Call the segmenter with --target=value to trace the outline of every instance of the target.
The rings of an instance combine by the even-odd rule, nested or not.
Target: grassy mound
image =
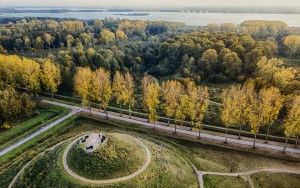
[[[136,143],[132,137],[126,135],[118,134],[108,134],[108,138],[107,142],[104,146],[100,146],[97,150],[91,153],[86,153],[78,144],[74,144],[74,145],[70,150],[67,156],[67,162],[70,169],[79,175],[89,179],[110,179],[125,176],[135,172],[141,166],[142,166],[145,160],[145,153],[143,149]]]

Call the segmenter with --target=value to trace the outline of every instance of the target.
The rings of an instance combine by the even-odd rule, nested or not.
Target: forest
[[[89,102],[98,102],[104,110],[111,104],[117,104],[130,110],[135,108],[148,113],[150,122],[155,122],[160,115],[175,119],[179,125],[185,120],[191,122],[192,126],[201,129],[205,115],[209,109],[211,101],[219,103],[217,116],[221,121],[220,126],[249,130],[255,135],[265,128],[268,135],[270,127],[278,127],[276,134],[296,138],[300,137],[300,79],[299,75],[300,39],[300,28],[289,27],[286,23],[278,21],[266,21],[248,20],[239,25],[229,24],[211,24],[199,27],[189,26],[182,23],[147,21],[137,21],[106,19],[102,20],[44,19],[22,18],[24,19],[2,20],[0,27],[0,122],[2,130],[10,128],[9,122],[16,117],[23,118],[27,117],[34,113],[34,101],[29,99],[40,91],[76,96],[82,100],[82,105],[89,106]],[[222,88],[217,94],[211,90],[211,85]],[[31,94],[22,93],[19,88],[24,88],[30,90]]]

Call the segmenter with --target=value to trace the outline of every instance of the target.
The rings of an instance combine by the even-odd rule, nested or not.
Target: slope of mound
[[[142,166],[145,160],[145,153],[143,149],[136,142],[133,137],[127,135],[117,134],[107,134],[107,142],[102,146],[90,153],[87,152],[76,142],[72,147],[68,153],[67,158],[67,162],[70,169],[80,176],[91,179],[99,180],[104,179],[110,179],[125,176],[130,174],[136,171],[141,166]]]

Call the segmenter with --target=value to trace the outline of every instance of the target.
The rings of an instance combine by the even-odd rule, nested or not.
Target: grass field
[[[141,128],[135,125],[122,123],[117,121],[100,122],[83,118],[73,118],[52,130],[51,133],[40,135],[22,156],[15,155],[11,160],[7,160],[0,164],[0,184],[4,186],[8,184],[21,166],[31,158],[47,148],[61,141],[87,131],[102,131],[110,133],[116,132],[135,136],[142,140],[149,148],[153,157],[149,167],[140,175],[132,180],[121,183],[108,186],[106,187],[198,187],[197,180],[191,164],[194,164],[198,170],[224,172],[236,172],[245,171],[253,169],[270,168],[297,169],[300,167],[299,163],[265,156],[258,154],[244,151],[239,151],[218,146],[175,138],[160,132]],[[51,187],[85,187],[89,185],[76,181],[63,170],[61,156],[64,147],[56,149],[58,153],[48,154],[33,163],[18,182],[17,187],[25,187],[21,185]],[[235,187],[244,187],[245,183],[241,178],[235,178],[205,175],[204,179],[206,187],[217,187],[223,185],[237,185]],[[275,179],[278,181],[285,181],[281,188],[289,187],[294,184],[295,179],[299,180],[300,176],[292,176],[288,178],[283,174],[279,174]],[[271,187],[272,181],[264,181],[267,185]],[[257,178],[264,178],[264,174],[258,174]],[[255,180],[255,184],[259,184],[259,179]],[[42,165],[36,168],[35,165]],[[251,177],[254,181],[254,175]]]
[[[246,182],[240,178],[238,177],[221,176],[211,175],[205,175],[204,178],[204,184],[205,188],[223,188],[227,187],[236,188],[247,188],[248,186]]]
[[[68,112],[68,110],[63,108],[44,104],[40,104],[37,109],[39,113],[29,119],[14,123],[12,126],[12,128],[4,131],[0,132],[0,149],[2,149],[6,147],[11,144],[15,143],[18,140],[33,132],[52,121],[57,118],[60,117]]]

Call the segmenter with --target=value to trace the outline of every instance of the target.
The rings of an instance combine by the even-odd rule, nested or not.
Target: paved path
[[[125,136],[130,137],[127,139],[133,139],[133,141],[137,144],[144,150],[145,154],[145,161],[144,163],[138,170],[131,174],[126,176],[115,178],[104,180],[94,180],[90,179],[80,176],[74,172],[70,169],[67,163],[67,155],[72,146],[82,137],[78,137],[77,139],[75,139],[68,145],[63,154],[63,166],[70,176],[74,177],[74,178],[86,183],[91,184],[97,185],[106,184],[110,184],[117,183],[119,182],[128,180],[137,176],[143,172],[149,165],[151,160],[151,154],[147,146],[142,142],[138,139],[134,137],[127,135]]]
[[[79,112],[80,110],[76,108],[70,108],[73,109],[70,113],[65,116],[62,117],[55,121],[44,127],[43,127],[35,132],[20,140],[4,149],[0,151],[0,157],[4,155],[21,145],[29,141],[40,134],[55,126],[69,118]]]
[[[265,169],[260,169],[247,171],[243,172],[227,173],[220,172],[202,171],[197,171],[197,174],[199,182],[200,188],[204,188],[203,176],[206,175],[213,175],[226,176],[239,177],[243,178],[244,177],[243,181],[247,181],[250,187],[254,187],[254,184],[251,178],[251,175],[258,173],[264,172],[277,173],[283,173],[296,174],[300,174],[300,169],[298,170],[280,169],[267,168]]]
[[[110,118],[114,119],[128,122],[141,125],[148,127],[153,127],[153,123],[148,123],[148,120],[144,118],[136,117],[132,116],[132,118],[128,118],[128,116],[126,115],[121,116],[117,113],[109,111],[108,113]],[[42,102],[54,105],[60,106],[71,109],[78,109],[83,112],[90,113],[90,109],[70,105],[63,103],[47,100],[42,100]],[[268,143],[263,143],[264,141],[260,143],[258,139],[257,140],[256,147],[261,148],[268,149],[276,151],[283,151],[284,147],[279,145],[275,145]],[[252,147],[254,142],[250,141],[243,140],[232,138],[228,138],[227,141],[228,143],[246,146],[248,147]],[[205,133],[202,133],[201,136],[202,138],[215,141],[219,141],[223,142],[225,141],[225,137],[223,136],[213,135]],[[170,126],[164,126],[162,122],[158,122],[155,126],[155,128],[166,131],[173,132],[175,131],[175,128]],[[190,136],[194,137],[198,137],[199,133],[194,131],[189,130],[177,129],[177,133],[179,133]],[[287,147],[286,150],[287,153],[292,153],[300,156],[300,149],[289,147]],[[97,109],[92,108],[91,112],[93,116],[94,115],[98,116],[105,117],[105,113],[100,111]]]

